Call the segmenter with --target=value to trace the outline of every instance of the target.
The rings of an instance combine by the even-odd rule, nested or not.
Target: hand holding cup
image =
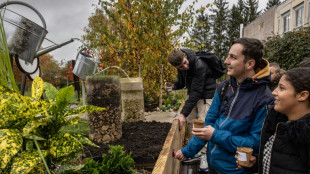
[[[244,167],[251,167],[255,164],[256,158],[253,156],[252,155],[253,149],[248,147],[237,147],[237,163],[239,168],[239,166]]]
[[[202,120],[196,119],[192,119],[193,127],[194,128],[203,128],[204,124],[204,121]]]

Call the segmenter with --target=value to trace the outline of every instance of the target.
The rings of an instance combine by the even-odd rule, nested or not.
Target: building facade
[[[243,33],[243,37],[258,38],[256,39],[263,40],[267,40],[268,37],[270,37],[274,36],[274,19],[276,8],[277,7],[274,7],[270,9],[253,21],[251,23],[244,27]]]
[[[274,20],[275,20],[275,24],[274,28],[276,32],[276,34],[281,35],[289,31],[292,31],[297,29],[303,26],[309,26],[310,20],[310,7],[309,9],[310,0],[286,0],[277,7],[276,10]]]
[[[266,40],[270,37],[277,35],[282,35],[286,32],[296,30],[303,26],[310,26],[310,0],[286,0],[279,5],[272,8],[248,25],[244,27],[243,32],[243,37],[252,37],[256,38],[260,40]]]

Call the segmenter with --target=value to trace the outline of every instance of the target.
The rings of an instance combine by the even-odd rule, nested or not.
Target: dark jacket
[[[272,91],[277,88],[279,81],[281,77],[281,75],[277,76],[274,80],[275,81],[271,81],[268,86],[270,87],[268,88]]]
[[[225,173],[234,174],[247,173],[243,168],[236,170],[237,165],[236,163],[235,154],[238,146],[249,147],[254,148],[254,153],[258,153],[262,125],[267,114],[267,110],[266,106],[273,103],[274,99],[267,85],[270,81],[270,73],[268,63],[265,59],[263,66],[260,71],[251,78],[247,78],[239,85],[237,84],[237,80],[231,76],[227,93],[223,101],[221,101],[220,96],[224,81],[219,85],[213,99],[213,101],[205,119],[205,123],[204,126],[211,125],[215,129],[210,140],[207,147],[207,156],[208,164],[219,173]],[[192,157],[202,149],[207,142],[208,141],[193,136],[188,143],[182,150],[183,155],[188,158]]]
[[[189,97],[186,101],[184,106],[182,110],[181,111],[182,114],[187,117],[190,113],[196,104],[200,99],[212,99],[214,95],[216,87],[216,81],[213,77],[209,77],[211,76],[211,71],[206,62],[196,57],[196,53],[194,51],[187,49],[182,49],[182,50],[187,56],[189,63],[189,69],[187,70],[178,70],[178,81],[174,83],[174,89],[181,89],[185,87],[187,88]]]
[[[288,118],[284,115],[275,111],[273,106],[268,108],[268,114],[265,120],[262,130],[260,149],[260,153],[263,153],[264,147],[270,136],[272,136],[276,131],[276,134],[272,149],[270,169],[270,174],[303,174],[310,173],[310,113],[301,118],[295,121],[287,122]],[[258,162],[259,168],[259,173],[262,173],[262,161],[263,155],[259,153],[259,158]]]

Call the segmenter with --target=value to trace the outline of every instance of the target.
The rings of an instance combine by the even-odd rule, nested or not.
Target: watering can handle
[[[0,9],[8,5],[13,4],[17,4],[26,6],[33,10],[33,11],[37,13],[37,14],[40,18],[42,22],[43,28],[46,29],[46,23],[43,17],[40,12],[30,5],[26,3],[18,1],[10,1],[0,4]]]
[[[88,48],[85,47],[83,48],[79,51],[79,54],[81,54],[88,57],[88,55],[86,55],[82,52],[87,49],[88,49],[94,52],[96,56],[95,59],[94,63],[95,62],[96,63],[100,63],[98,55],[97,51],[96,53],[95,50]]]

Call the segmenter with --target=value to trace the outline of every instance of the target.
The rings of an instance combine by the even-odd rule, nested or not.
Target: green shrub
[[[183,90],[179,90],[170,92],[163,95],[163,105],[161,109],[163,111],[171,109],[176,110],[178,110],[182,102],[186,100],[186,91],[184,88]]]
[[[286,33],[281,37],[282,36],[276,36],[269,40],[265,43],[265,56],[269,61],[270,62],[278,62],[281,67],[282,68],[286,70],[296,67],[300,62],[310,55],[310,27],[305,27],[307,28],[301,28],[298,30]]]
[[[110,148],[108,154],[102,154],[103,160],[102,162],[97,162],[92,159],[86,159],[87,163],[85,165],[80,171],[84,174],[97,174],[101,173],[108,174],[130,174],[134,173],[133,167],[135,162],[134,161],[131,156],[131,151],[128,155],[123,151],[123,147],[119,145],[115,146],[109,146]]]

